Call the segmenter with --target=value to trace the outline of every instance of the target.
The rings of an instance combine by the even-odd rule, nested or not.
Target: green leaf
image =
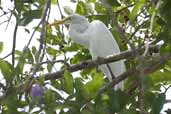
[[[61,39],[61,35],[54,35],[52,30],[50,27],[47,31],[47,36],[48,36],[46,40],[46,43],[52,45],[57,45],[61,46],[62,44],[62,47],[64,43],[65,43],[63,39],[62,37]],[[55,26],[55,28],[58,32],[60,28],[59,27],[59,26]]]
[[[76,7],[76,13],[83,15],[85,15],[85,6],[84,2],[80,1],[79,1]]]
[[[70,94],[72,94],[74,90],[73,83],[73,78],[69,71],[65,70],[64,75],[64,82],[66,91]]]
[[[88,93],[85,91],[84,85],[82,79],[83,78],[76,78],[75,80],[74,87],[76,91],[75,95],[76,97],[76,101],[80,104],[81,104],[87,100],[89,99]]]
[[[88,0],[88,2],[96,2],[96,0]]]
[[[54,65],[49,63],[47,66],[48,73],[49,72],[51,72],[53,67],[53,66]]]
[[[90,110],[86,109],[88,110],[84,110],[80,113],[83,114],[92,114]]]
[[[110,4],[112,6],[120,6],[119,2],[116,0],[106,0],[108,4]]]
[[[111,31],[113,35],[114,38],[119,46],[121,50],[126,50],[127,49],[126,45],[124,45],[122,38],[120,36],[120,32],[119,32],[117,27],[115,26],[114,26]]]
[[[163,53],[170,52],[171,50],[171,44],[169,43],[167,43],[161,47],[160,52]]]
[[[22,12],[21,11],[23,8],[23,4],[21,0],[17,0],[15,3],[15,7],[18,12]]]
[[[145,101],[143,102],[149,103],[151,105],[152,109],[152,114],[160,114],[161,109],[162,109],[165,102],[165,94],[163,93],[148,93],[144,96],[146,96],[145,99]]]
[[[51,3],[56,5],[57,1],[55,0],[51,0]]]
[[[109,107],[111,112],[118,112],[122,110],[120,109],[124,109],[122,108],[126,105],[127,99],[123,92],[119,91],[115,91],[114,93],[113,91],[109,93]]]
[[[41,18],[42,13],[42,9],[37,9],[39,10],[32,10],[25,12],[24,11],[23,17],[20,21],[19,25],[21,26],[25,26],[30,23],[33,19],[37,19]]]
[[[86,14],[93,14],[94,11],[92,5],[89,3],[85,3],[85,8]]]
[[[85,87],[86,90],[89,95],[90,98],[96,97],[94,96],[96,95],[98,90],[99,90],[103,83],[103,75],[100,73],[96,73],[93,77],[93,79],[87,83],[86,83],[84,87]]]
[[[55,56],[60,53],[59,51],[53,48],[49,47],[46,49],[46,50],[49,55],[51,55]]]
[[[76,7],[76,13],[83,15],[90,14],[88,13],[92,14],[94,12],[92,7],[89,3],[85,3],[81,1],[79,1]]]
[[[12,93],[13,92],[15,91],[11,90],[10,93],[11,91],[10,95],[8,95],[8,96],[4,101],[6,105],[6,107],[8,107],[7,113],[8,112],[7,114],[13,114],[11,113],[15,114],[18,114],[17,108],[18,106],[18,101],[16,96],[18,96]]]
[[[25,61],[25,59],[23,57],[23,56],[19,58],[19,61],[16,67],[16,70],[17,74],[22,74],[23,72]]]
[[[84,47],[78,44],[74,43],[73,42],[70,46],[66,46],[65,45],[64,50],[68,52],[72,52],[77,51],[83,48],[84,48]]]
[[[12,68],[13,68],[11,64],[8,62],[4,60],[3,59],[0,63],[0,68],[1,72],[6,80],[10,81],[12,77],[11,72],[12,74]]]
[[[167,26],[168,25],[171,25],[171,21],[170,23],[171,17],[171,6],[170,8],[171,4],[171,1],[169,0],[164,0],[161,5],[160,10],[160,14],[163,19],[167,22]],[[169,27],[170,26],[168,26],[168,27]]]
[[[3,42],[0,42],[0,54],[2,52],[3,48]]]
[[[26,59],[24,60],[29,64],[33,64],[34,60],[31,52],[29,48],[26,49],[25,48],[21,56],[24,58],[22,59]],[[23,56],[23,55],[24,55],[25,56]]]
[[[73,64],[76,64],[82,61],[86,60],[91,59],[91,56],[88,50],[89,49],[84,49],[86,48],[82,49],[79,51],[78,52],[75,56],[74,54],[74,58],[72,58],[70,62]]]
[[[132,21],[134,21],[134,19],[135,19],[137,15],[139,10],[142,8],[145,3],[146,0],[137,0],[137,1],[131,13],[130,12],[130,16],[129,16]]]
[[[35,46],[34,45],[32,48],[32,52],[35,56],[37,52],[37,50]]]
[[[159,71],[152,73],[150,77],[152,78],[153,82],[158,83],[164,82],[171,81],[171,75],[170,77],[171,72],[167,71],[163,72]]]
[[[23,72],[24,66],[26,63],[31,64],[33,64],[34,60],[31,52],[29,48],[26,48],[22,51],[24,52],[16,51],[19,57],[18,58],[18,63],[16,67],[17,73],[18,74],[24,73]]]
[[[97,2],[95,4],[95,9],[98,13],[102,13],[106,14],[107,12],[105,8],[101,3]]]
[[[46,104],[51,104],[49,103],[55,102],[55,101],[56,97],[55,99],[56,95],[58,95],[58,94],[49,89],[47,91],[46,89],[45,98]]]
[[[165,96],[162,92],[162,94],[157,95],[152,103],[152,113],[155,114],[160,114],[161,109],[162,109],[165,102]]]
[[[38,80],[38,84],[41,85],[43,85],[45,81],[45,76],[43,74],[42,76],[38,76],[40,77],[36,80]]]
[[[127,96],[125,96],[125,93],[120,91],[115,91],[112,89],[110,90],[108,90],[107,93],[102,94],[97,96],[95,99],[95,112],[99,114],[99,113],[102,114],[106,113],[110,114],[114,114],[115,112],[119,112],[123,109],[124,109],[125,106],[128,100]]]
[[[102,95],[98,95],[95,99],[95,113],[98,114],[102,114],[109,113],[109,110],[108,103],[110,99],[108,95],[106,94],[100,94]]]

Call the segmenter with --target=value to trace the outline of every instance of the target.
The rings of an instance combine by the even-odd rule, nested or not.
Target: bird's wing
[[[90,45],[91,49],[95,49],[93,50],[92,50],[94,54],[98,54],[93,56],[107,57],[106,56],[108,55],[120,53],[120,50],[118,45],[116,41],[111,33],[105,25],[105,24],[100,21],[94,21],[90,23],[91,32],[94,33],[90,36],[93,38],[91,38],[92,40]],[[94,45],[95,44],[97,45]]]
[[[120,53],[120,50],[118,45],[116,41],[111,33],[105,25],[105,24],[100,21],[94,21],[90,24],[92,33],[91,37],[92,36],[91,40],[92,39],[90,46],[90,53],[91,53],[93,58],[96,59],[98,57],[105,57],[112,54],[116,54]],[[115,77],[116,77],[125,72],[125,65],[123,60],[115,62],[109,64],[111,70]],[[112,80],[112,75],[107,66],[108,65],[102,65],[101,68],[102,70],[109,79],[110,80]],[[116,86],[116,88],[123,88],[123,82]]]

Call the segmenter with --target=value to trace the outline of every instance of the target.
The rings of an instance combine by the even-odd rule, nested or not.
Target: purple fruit
[[[30,94],[32,97],[43,97],[45,93],[45,88],[37,84],[33,84],[31,89]]]

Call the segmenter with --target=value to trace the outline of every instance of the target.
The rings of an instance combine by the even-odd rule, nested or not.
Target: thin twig
[[[46,11],[46,18],[45,21],[42,23],[41,35],[42,35],[42,37],[40,36],[43,39],[42,42],[40,42],[42,44],[42,47],[43,49],[42,50],[41,56],[40,56],[39,62],[42,61],[45,55],[46,52],[46,46],[48,46],[46,45],[46,38],[47,38],[47,29],[46,26],[47,26],[47,22],[48,22],[49,16],[50,14],[51,7],[50,7],[50,2],[49,5],[47,4],[48,6],[47,7],[48,7],[47,11]],[[41,41],[41,40],[40,40]]]
[[[171,88],[171,84],[165,89],[165,93]]]
[[[122,8],[122,9],[117,10],[119,11],[113,12],[117,14],[131,7],[135,5],[136,4],[131,4],[127,6]]]
[[[57,0],[57,4],[61,18],[65,17],[63,16],[61,8],[58,0]],[[62,25],[62,32],[59,33],[62,35],[62,39],[64,37],[64,33],[63,35],[64,31],[64,25]]]
[[[10,56],[12,53],[10,53],[5,56],[1,58],[0,57],[0,62]]]
[[[9,13],[11,12],[7,12],[2,10],[3,12],[2,16],[1,14],[0,17],[2,17],[8,14]]]
[[[37,29],[39,28],[43,21],[44,18],[46,18],[42,16],[42,17],[40,21],[36,27],[35,28],[31,35],[31,37],[30,37],[28,42],[26,46],[28,49],[28,47],[30,44],[33,38],[35,33],[36,33]],[[43,14],[44,14],[44,13],[43,12]]]
[[[15,6],[13,10],[8,9],[11,11],[11,12],[10,16],[8,20],[8,22],[5,29],[6,31],[8,27],[11,19],[13,15],[11,14],[15,13]]]
[[[59,35],[61,36],[63,43],[66,43],[64,37],[64,25],[62,25],[62,29],[61,27],[62,31],[63,32],[59,31]],[[59,0],[56,0],[59,11],[61,18],[64,18],[61,8],[59,2]],[[67,60],[66,53],[62,48],[62,51],[64,55],[65,64],[66,62],[67,64]],[[63,44],[60,45],[63,47]]]
[[[59,63],[59,62],[63,63],[69,67],[70,65],[63,60],[58,60],[52,61],[48,60],[43,62],[37,63],[40,65],[38,66],[45,64],[52,64]]]
[[[41,24],[42,23],[41,20],[35,28],[31,35],[27,44],[25,47],[28,48],[35,34],[37,30]]]
[[[8,20],[4,20],[6,21],[1,22],[0,25],[4,24],[4,23],[8,22]]]
[[[40,60],[42,49],[43,51],[43,47],[46,36],[46,27],[47,23],[46,18],[48,14],[48,9],[50,8],[50,4],[51,0],[46,0],[46,4],[45,4],[41,18],[40,24],[42,24],[42,27],[40,37],[40,43],[38,51],[36,54],[35,60],[36,62],[35,66],[33,67],[33,71],[32,76],[34,76],[37,71],[37,70],[39,67],[38,63],[39,63],[41,59]]]
[[[15,55],[16,41],[17,36],[18,24],[18,20],[16,20],[15,28],[14,28],[13,41],[12,54],[12,64],[14,67],[15,63]]]
[[[47,48],[46,39],[45,37],[45,39],[43,43],[44,43],[44,47],[42,53],[42,57],[41,55],[40,61],[42,61],[46,53],[46,46]],[[49,6],[48,10],[49,9],[47,12],[47,20],[46,18],[47,21],[46,22],[48,22],[50,14],[51,8],[50,3]],[[47,23],[45,23],[44,28],[45,28],[45,32],[46,32],[45,36],[46,38],[47,37],[47,31],[46,27]]]
[[[125,43],[126,43],[132,39],[132,38],[138,31],[145,23],[145,20],[143,23],[136,28],[135,29],[135,30],[126,41]]]

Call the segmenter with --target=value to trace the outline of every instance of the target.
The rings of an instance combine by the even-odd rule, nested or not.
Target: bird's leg
[[[108,65],[110,64],[106,64],[107,67],[111,75],[112,79],[115,79],[115,75],[114,75],[110,66]],[[98,55],[97,60],[101,61],[99,60],[104,59],[103,57],[99,57]],[[98,66],[96,66],[96,70],[98,71],[98,68],[97,70]]]
[[[97,60],[101,61],[100,60],[104,58],[102,57],[97,56]],[[99,66],[97,64],[96,69],[96,71],[99,72],[100,70],[99,71]]]
[[[108,65],[110,64],[106,64],[109,71],[113,80],[114,79],[116,78],[112,71],[110,66]]]

